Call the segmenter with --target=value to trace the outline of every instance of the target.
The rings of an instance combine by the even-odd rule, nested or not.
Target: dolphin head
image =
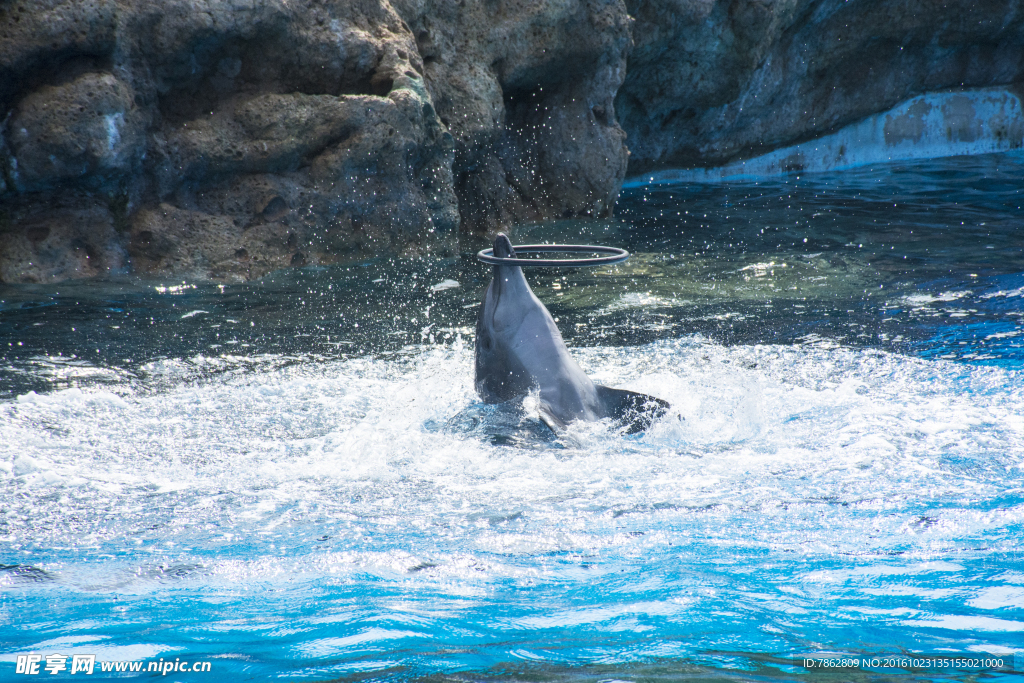
[[[503,327],[514,321],[507,320],[509,315],[517,316],[526,300],[534,298],[520,266],[494,265],[492,269],[492,284],[487,293],[484,304],[485,310],[491,303],[491,313],[494,324]],[[492,253],[497,258],[518,258],[508,237],[503,233],[498,233],[494,242]]]
[[[523,316],[533,308],[533,295],[519,266],[494,265],[492,280],[487,289],[479,313],[477,323],[475,356],[477,392],[488,402],[504,401],[526,393],[536,382],[510,349],[515,340],[511,333],[522,323]],[[508,236],[500,232],[494,240],[493,255],[500,258],[517,258]]]
[[[502,258],[517,258],[516,254],[508,237],[503,233],[498,233],[495,239],[492,252],[495,257]]]

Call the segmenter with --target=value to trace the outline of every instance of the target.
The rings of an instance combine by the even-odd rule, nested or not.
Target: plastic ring
[[[539,253],[560,252],[583,253],[600,253],[609,255],[590,258],[574,259],[564,259],[502,258],[493,256],[493,248],[485,249],[478,252],[477,259],[482,262],[494,265],[519,266],[566,267],[595,266],[619,263],[626,260],[630,255],[628,251],[619,248],[603,246],[542,244],[535,245],[521,245],[513,247],[517,254],[524,253]]]

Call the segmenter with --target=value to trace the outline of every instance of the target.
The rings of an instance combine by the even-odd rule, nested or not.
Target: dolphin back
[[[644,394],[626,390],[610,388],[600,385],[595,385],[598,397],[605,409],[606,416],[625,426],[627,434],[637,434],[645,431],[652,425],[654,421],[666,414],[670,407],[669,403],[661,399]]]

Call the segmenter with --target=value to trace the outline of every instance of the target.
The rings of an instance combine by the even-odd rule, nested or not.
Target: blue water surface
[[[467,252],[457,259],[369,261],[351,266],[283,272],[246,285],[133,281],[0,288],[0,678],[15,680],[18,655],[95,654],[97,661],[209,661],[211,673],[169,673],[162,680],[300,680],[1011,680],[1024,670],[1024,239],[1021,232],[1024,159],[1010,154],[869,167],[832,175],[713,185],[650,185],[627,190],[615,219],[522,226],[515,240],[608,243],[634,252],[628,263],[599,270],[531,271],[527,276],[585,370],[599,383],[650,393],[672,402],[672,411],[643,435],[624,435],[611,424],[578,424],[557,437],[540,424],[532,397],[519,406],[483,406],[472,388],[475,307],[491,274]],[[799,665],[803,655],[960,654],[1004,657],[1004,670],[814,671]],[[100,672],[91,679],[152,678],[156,673]]]

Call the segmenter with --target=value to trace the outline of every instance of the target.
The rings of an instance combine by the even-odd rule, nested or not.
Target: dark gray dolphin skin
[[[595,385],[570,355],[550,313],[533,293],[519,266],[494,265],[492,280],[487,289],[477,320],[475,355],[475,388],[485,403],[500,403],[524,396],[535,387],[539,388],[540,414],[543,421],[557,434],[574,420],[597,421],[608,417],[627,426],[628,434],[643,431],[669,408],[668,402],[647,395]],[[494,242],[493,255],[500,258],[516,258],[508,237],[499,233]]]

